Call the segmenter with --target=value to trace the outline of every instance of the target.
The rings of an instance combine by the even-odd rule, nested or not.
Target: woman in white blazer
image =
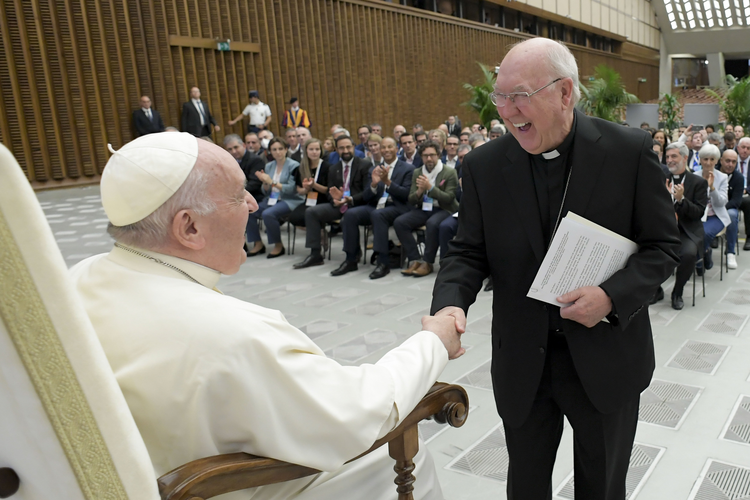
[[[711,243],[718,233],[730,224],[731,220],[726,207],[728,200],[728,185],[729,177],[719,170],[715,168],[721,156],[719,149],[715,145],[706,144],[698,152],[702,169],[697,173],[703,176],[708,182],[708,201],[704,215],[702,219],[704,230],[704,261],[706,269],[711,269],[713,265],[711,251]]]

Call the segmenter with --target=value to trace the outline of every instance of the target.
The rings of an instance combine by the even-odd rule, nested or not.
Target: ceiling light
[[[711,28],[714,26],[714,23],[712,19],[708,19],[708,27]]]
[[[675,17],[673,13],[668,13],[668,17],[670,22],[671,22],[675,21]]]
[[[670,13],[673,11],[673,8],[671,4],[667,4],[666,6],[666,10],[669,14]]]
[[[687,13],[687,17],[689,21],[692,21],[694,18],[693,12],[692,11]]]
[[[722,19],[718,18],[717,20],[720,27],[723,27],[724,25]]]
[[[728,17],[727,20],[727,26],[730,27],[733,25],[733,19],[730,17]]]
[[[671,22],[670,25],[671,23],[671,27],[674,31],[675,30],[677,29],[677,25],[676,22]]]
[[[689,20],[689,25],[691,29],[695,28],[696,25],[694,21],[692,19],[690,22]]]

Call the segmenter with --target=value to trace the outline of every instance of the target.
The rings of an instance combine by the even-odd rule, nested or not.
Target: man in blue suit
[[[378,253],[379,259],[377,267],[370,275],[370,279],[377,279],[389,274],[388,259],[388,228],[397,217],[409,209],[407,202],[414,167],[398,159],[396,142],[391,137],[385,137],[381,143],[381,151],[384,161],[384,165],[371,167],[368,176],[370,183],[363,188],[363,205],[351,208],[345,214],[341,222],[343,232],[344,248],[348,256],[358,255],[359,235],[359,226],[373,224],[374,251]]]
[[[399,159],[416,168],[422,167],[423,162],[417,150],[417,145],[414,134],[406,132],[400,136],[400,145],[402,149],[402,153]]]

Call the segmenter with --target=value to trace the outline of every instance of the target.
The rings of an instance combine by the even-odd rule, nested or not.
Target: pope
[[[319,475],[221,496],[225,499],[297,499],[351,498],[384,499],[393,497],[393,463],[384,447],[349,465],[344,463],[362,453],[406,417],[436,380],[449,360],[464,354],[452,318],[424,317],[421,330],[374,364],[343,366],[325,356],[319,347],[278,312],[224,295],[216,287],[221,276],[235,274],[247,257],[243,249],[246,221],[258,205],[245,188],[245,177],[236,160],[224,149],[185,133],[157,133],[141,137],[113,152],[101,178],[101,200],[110,223],[107,230],[116,242],[111,252],[86,259],[71,269],[71,275],[144,440],[158,476],[186,462],[213,455],[240,452],[266,456],[322,470]],[[422,450],[415,458],[415,498],[438,499],[442,497],[431,456]]]

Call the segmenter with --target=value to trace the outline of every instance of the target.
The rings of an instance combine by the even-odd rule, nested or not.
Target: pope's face
[[[209,167],[208,190],[209,195],[216,205],[216,209],[204,218],[203,228],[206,232],[206,265],[226,275],[235,274],[246,260],[247,256],[243,246],[245,242],[245,234],[249,213],[256,211],[258,207],[256,201],[245,189],[245,176],[237,162],[230,154],[217,147],[215,153],[217,161]]]
[[[516,97],[514,102],[501,96],[497,103],[505,105],[497,108],[508,130],[516,139],[524,150],[532,154],[539,154],[553,149],[562,143],[570,130],[572,122],[572,80],[568,78],[563,79],[546,87],[530,97]],[[502,62],[495,86],[495,92],[507,95],[516,92],[526,92],[530,94],[540,89],[561,76],[542,70],[548,66],[546,59],[546,46],[533,46],[528,50],[522,50],[523,45],[512,49]]]

